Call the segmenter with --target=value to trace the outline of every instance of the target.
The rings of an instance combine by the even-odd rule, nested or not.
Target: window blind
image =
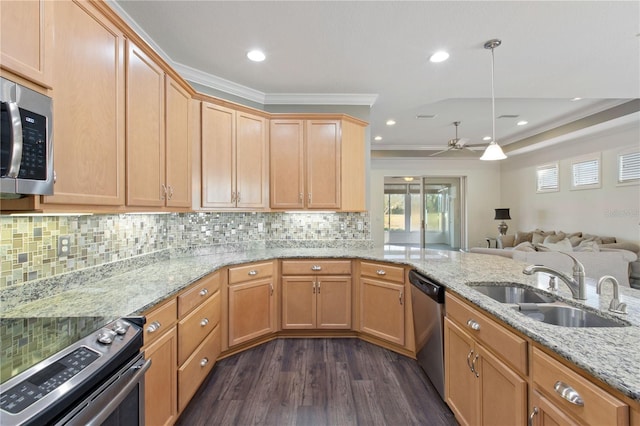
[[[599,161],[597,158],[585,161],[577,162],[572,164],[573,180],[573,187],[578,188],[588,186],[600,185]]]
[[[554,164],[541,166],[537,168],[537,192],[546,192],[557,191],[559,188],[559,182],[558,163]]]
[[[632,153],[622,154],[618,156],[618,183],[625,183],[635,181],[640,181],[640,152],[634,152]]]

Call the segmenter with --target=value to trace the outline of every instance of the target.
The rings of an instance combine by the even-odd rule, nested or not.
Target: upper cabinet
[[[45,0],[33,1],[15,1],[0,1],[0,63],[2,67],[16,74],[48,88],[52,87],[51,65],[53,18],[53,2]]]
[[[166,76],[165,110],[166,140],[166,174],[165,183],[167,191],[166,202],[167,207],[192,208],[191,192],[192,174],[191,122],[191,96],[185,89],[174,80]]]
[[[92,3],[66,1],[46,2],[53,5],[55,29],[55,49],[52,54],[54,95],[53,108],[54,167],[57,177],[53,196],[43,197],[43,204],[55,204],[117,206],[123,205],[125,200],[125,179],[124,175],[125,153],[125,105],[124,34],[102,14]]]
[[[267,150],[266,119],[262,117],[203,101],[201,121],[202,157],[202,208],[227,208],[262,209],[266,207],[267,165]]]
[[[365,209],[365,158],[364,123],[344,119],[301,119],[277,118],[270,121],[270,206],[274,209],[330,209],[348,211],[361,211]]]

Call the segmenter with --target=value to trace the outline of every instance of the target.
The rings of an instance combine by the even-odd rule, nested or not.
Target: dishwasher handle
[[[428,277],[422,274],[415,270],[411,270],[409,273],[409,281],[418,289],[435,301],[440,304],[444,304],[444,299],[445,287]]]

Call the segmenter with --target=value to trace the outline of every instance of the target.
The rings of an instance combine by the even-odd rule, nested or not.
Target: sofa
[[[519,232],[513,235],[502,235],[497,238],[497,248],[472,248],[469,252],[503,256],[530,264],[541,264],[562,271],[571,276],[573,263],[569,257],[556,253],[560,251],[566,252],[577,258],[585,266],[585,275],[596,280],[605,275],[615,276],[621,286],[640,286],[640,262],[638,258],[640,251],[640,245],[629,242],[617,242],[616,237],[604,237],[587,234],[581,232],[567,233],[560,231],[543,231],[538,229],[533,231]]]

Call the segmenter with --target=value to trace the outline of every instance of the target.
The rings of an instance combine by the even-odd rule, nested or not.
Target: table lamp
[[[504,220],[511,220],[510,214],[509,212],[510,208],[495,208],[495,215],[494,220],[502,220],[498,226],[498,230],[500,235],[506,235],[508,227]]]

